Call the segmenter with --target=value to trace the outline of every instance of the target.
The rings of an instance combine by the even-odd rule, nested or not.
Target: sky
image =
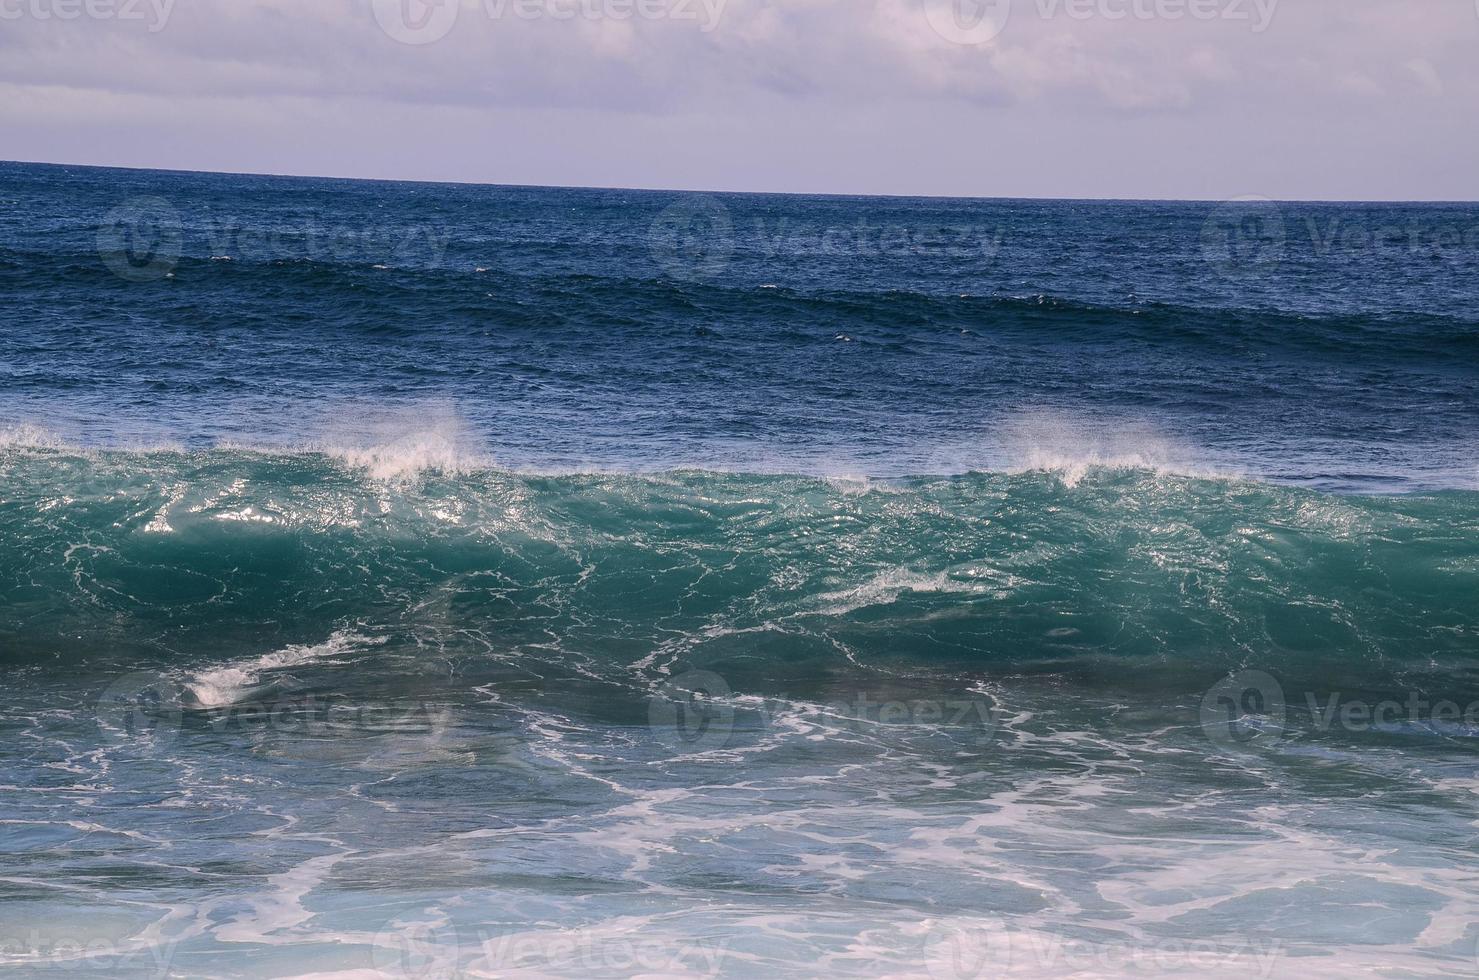
[[[1479,0],[0,0],[0,159],[176,169],[502,183],[824,193],[1083,198],[1479,200]]]

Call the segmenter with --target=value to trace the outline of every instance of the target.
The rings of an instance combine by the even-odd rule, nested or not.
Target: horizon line
[[[747,196],[776,196],[919,200],[1064,202],[1071,203],[1220,204],[1232,201],[1279,204],[1464,205],[1479,205],[1479,199],[1400,199],[1378,198],[1336,199],[1306,198],[1265,198],[1255,195],[1220,198],[1181,198],[1087,197],[1024,195],[975,195],[744,190],[715,188],[707,189],[610,185],[546,184],[468,180],[276,173],[267,171],[226,171],[31,160],[0,160],[0,165],[70,168],[197,176],[254,177],[287,180],[310,180],[515,189],[603,191],[642,193]]]

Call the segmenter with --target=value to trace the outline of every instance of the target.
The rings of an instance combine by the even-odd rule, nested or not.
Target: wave
[[[292,645],[243,663],[233,663],[196,671],[183,685],[197,706],[207,708],[221,707],[238,701],[249,694],[258,693],[265,677],[295,668],[341,657],[358,648],[386,643],[385,637],[374,638],[340,629],[320,644]]]
[[[996,669],[1056,669],[1079,662],[1219,665],[1298,663],[1314,669],[1421,669],[1468,664],[1479,637],[1479,494],[1462,490],[1400,497],[1344,497],[1234,478],[1187,476],[1125,460],[1071,458],[1060,468],[881,481],[748,473],[528,474],[466,465],[464,457],[412,448],[403,456],[224,450],[86,453],[14,444],[0,455],[0,599],[11,613],[0,629],[7,659],[52,660],[107,655],[191,662],[198,701],[230,701],[277,671],[337,658],[346,642],[401,652],[409,663],[428,656],[525,657],[533,664],[644,662],[663,670],[733,660],[755,663],[957,664]]]
[[[83,451],[81,446],[70,443],[54,432],[43,427],[27,424],[21,424],[12,426],[0,427],[0,449],[44,449],[77,453]]]
[[[1212,461],[1205,452],[1165,436],[1150,426],[1119,425],[1111,435],[1084,419],[1062,413],[1041,412],[1011,418],[999,428],[1006,473],[1046,472],[1055,474],[1069,486],[1075,486],[1092,472],[1111,470],[1145,471],[1161,476],[1178,476],[1205,479],[1247,480],[1251,477],[1246,467]]]
[[[213,451],[260,458],[329,458],[375,482],[409,483],[429,475],[459,476],[488,471],[544,476],[653,473],[653,468],[501,466],[482,438],[450,402],[434,402],[394,408],[343,401],[322,412],[322,419],[307,424],[322,433],[315,437],[285,442],[228,440],[206,450],[190,450],[169,439],[114,446],[87,444],[30,423],[0,429],[0,450],[48,450],[63,455],[96,459],[100,453],[167,454],[198,458]],[[931,475],[963,475],[973,472],[1051,472],[1072,486],[1093,470],[1149,470],[1159,475],[1222,479],[1250,479],[1248,468],[1212,459],[1203,451],[1163,435],[1148,425],[1122,424],[1108,434],[1092,420],[1064,412],[1038,411],[1009,417],[992,427],[992,439],[969,453],[953,452],[959,461],[972,456],[981,466],[958,463],[956,469]],[[887,483],[823,461],[772,458],[765,467],[739,469],[683,464],[664,467],[663,472],[681,471],[807,475],[876,487]]]
[[[215,253],[207,228],[192,229],[174,272],[199,288],[231,290],[245,286],[274,290],[309,289],[331,294],[335,304],[369,312],[386,300],[408,299],[441,312],[497,307],[508,324],[547,330],[561,316],[535,315],[507,297],[538,291],[611,310],[638,304],[668,310],[714,309],[808,311],[828,322],[866,324],[884,329],[966,325],[986,331],[1042,328],[1096,334],[1110,328],[1222,348],[1248,341],[1321,353],[1358,351],[1420,361],[1475,350],[1479,343],[1473,311],[1458,303],[1449,312],[1422,305],[1399,290],[1366,296],[1363,304],[1309,303],[1309,286],[1295,292],[1236,291],[1220,295],[1193,294],[1174,277],[1154,296],[1106,297],[1096,291],[1022,292],[1006,288],[964,293],[958,276],[943,276],[937,289],[921,288],[905,279],[849,282],[845,276],[803,277],[791,283],[775,283],[771,256],[739,251],[751,274],[677,281],[655,266],[645,275],[637,272],[651,256],[644,239],[628,263],[597,275],[586,270],[590,244],[542,242],[542,261],[531,267],[512,260],[489,266],[486,253],[454,242],[452,249],[354,250],[341,258],[270,226],[240,231],[279,238],[279,248]],[[86,245],[70,249],[50,243],[44,250],[0,246],[0,271],[72,284],[115,285],[95,252],[94,229],[79,227]],[[369,332],[400,329],[366,317],[362,328]],[[401,230],[417,241],[423,227],[413,219]],[[438,320],[431,318],[417,329],[435,329]],[[661,325],[637,320],[647,332]]]

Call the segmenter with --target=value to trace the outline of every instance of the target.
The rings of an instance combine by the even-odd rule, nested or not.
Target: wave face
[[[442,646],[472,632],[501,656],[548,657],[552,636],[566,655],[621,665],[637,658],[665,668],[755,659],[766,664],[860,662],[879,667],[915,662],[1010,670],[1089,659],[1231,667],[1251,661],[1297,671],[1456,664],[1474,649],[1479,578],[1479,493],[1374,498],[1337,496],[1234,479],[1175,475],[1138,466],[1055,460],[1018,473],[886,481],[716,473],[533,475],[490,469],[425,468],[421,441],[395,455],[382,448],[340,454],[238,451],[89,453],[44,448],[11,449],[0,464],[0,600],[16,613],[6,628],[7,657],[94,657],[102,647],[194,659],[237,644],[323,636],[348,624],[366,624]]]

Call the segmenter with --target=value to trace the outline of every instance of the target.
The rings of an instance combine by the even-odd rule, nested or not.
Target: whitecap
[[[345,631],[337,631],[322,643],[311,645],[291,645],[248,661],[223,665],[197,673],[183,684],[200,707],[210,708],[233,704],[262,683],[264,676],[271,672],[304,665],[347,654],[356,648],[384,644],[385,638],[373,638]]]

